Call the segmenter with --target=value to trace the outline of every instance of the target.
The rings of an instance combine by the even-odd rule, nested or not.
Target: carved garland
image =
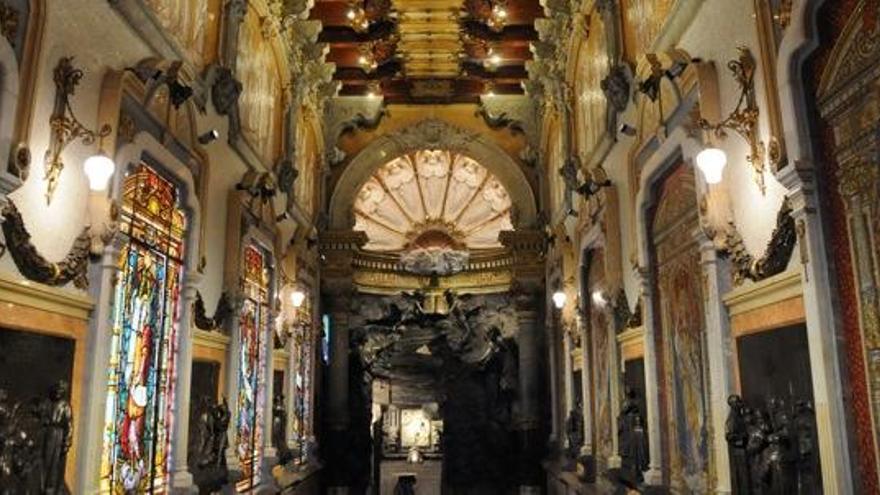
[[[227,320],[234,312],[234,307],[230,302],[229,298],[226,292],[221,293],[213,317],[207,317],[204,301],[200,292],[196,292],[196,299],[193,304],[194,310],[194,322],[197,328],[201,330],[210,331],[220,329]]]
[[[55,263],[50,262],[37,252],[36,248],[31,242],[31,236],[25,226],[21,215],[14,203],[9,201],[2,211],[2,229],[8,250],[20,272],[28,279],[51,286],[62,286],[72,281],[77,288],[85,290],[89,285],[87,277],[91,239],[88,227],[84,228],[82,232],[75,240],[72,248],[63,261]]]
[[[735,285],[742,285],[746,280],[759,281],[783,272],[789,263],[797,238],[797,230],[795,221],[791,214],[792,209],[788,198],[786,196],[777,215],[777,223],[763,256],[756,260],[747,250],[740,234],[732,221],[723,235],[722,245],[719,251],[730,259],[733,264],[734,270],[733,276]]]

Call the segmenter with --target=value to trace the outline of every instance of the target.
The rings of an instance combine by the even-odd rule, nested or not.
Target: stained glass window
[[[171,435],[173,424],[174,384],[177,328],[183,263],[186,216],[179,206],[179,189],[145,164],[141,164],[131,171],[124,180],[121,214],[121,232],[124,243],[118,260],[119,274],[115,287],[112,314],[111,360],[108,372],[108,397],[106,406],[100,488],[102,493],[162,493],[166,491],[170,465]]]
[[[313,364],[312,326],[308,323],[311,319],[310,307],[305,303],[299,310],[299,317],[303,323],[293,326],[293,340],[291,350],[292,355],[293,373],[291,382],[293,402],[293,412],[291,419],[294,443],[299,446],[300,457],[296,460],[304,462],[308,454],[307,447],[311,421],[311,372]]]
[[[256,245],[249,245],[244,249],[243,266],[243,287],[244,301],[239,323],[240,339],[237,442],[237,451],[244,477],[237,483],[237,489],[241,492],[246,491],[259,484],[262,446],[265,373],[266,360],[265,341],[272,334],[269,327],[270,271],[265,252]]]

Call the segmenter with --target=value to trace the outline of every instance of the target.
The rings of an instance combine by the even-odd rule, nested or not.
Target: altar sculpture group
[[[70,493],[64,478],[67,456],[72,444],[72,409],[68,400],[69,384],[62,379],[52,386],[47,398],[35,398],[28,402],[12,402],[6,390],[0,388],[0,495],[65,495]]]

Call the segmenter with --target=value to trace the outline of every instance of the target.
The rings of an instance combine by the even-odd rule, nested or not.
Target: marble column
[[[518,298],[517,311],[519,328],[517,337],[518,353],[518,414],[515,427],[517,431],[519,447],[519,464],[518,469],[520,494],[539,493],[542,477],[540,462],[541,443],[540,436],[541,415],[540,406],[542,402],[540,380],[542,361],[540,353],[541,345],[541,331],[538,324],[538,303],[540,299],[536,293]]]
[[[238,437],[237,427],[239,411],[238,404],[239,376],[240,369],[241,349],[240,321],[243,301],[242,294],[238,293],[230,296],[233,306],[233,310],[230,320],[230,339],[228,348],[226,372],[226,390],[222,400],[226,400],[230,411],[230,422],[227,432],[227,436],[229,440],[225,454],[227,467],[230,474],[230,480],[241,474],[241,464],[236,448]]]
[[[639,270],[638,274],[640,279],[641,290],[644,303],[643,307],[645,328],[644,349],[646,395],[645,400],[649,442],[649,468],[644,474],[645,485],[662,485],[663,479],[662,474],[663,464],[661,442],[662,431],[660,421],[660,413],[658,365],[658,352],[656,344],[656,332],[659,327],[653,305],[654,299],[653,283],[647,270]]]
[[[558,375],[559,364],[558,361],[558,351],[557,347],[558,343],[556,323],[557,317],[553,310],[549,310],[545,319],[546,337],[547,343],[546,347],[549,363],[549,372],[548,381],[550,388],[551,414],[550,422],[551,426],[549,441],[551,449],[556,449],[559,444],[560,435],[559,420],[559,398]]]
[[[96,306],[91,319],[91,326],[86,350],[88,369],[85,375],[87,380],[82,393],[84,398],[81,417],[76,418],[76,428],[80,428],[79,451],[77,457],[77,468],[80,474],[76,487],[71,487],[73,493],[99,493],[101,464],[103,457],[104,437],[103,433],[105,420],[112,335],[112,302],[114,295],[114,285],[119,272],[118,263],[120,252],[118,245],[112,244],[104,249],[97,276],[90,280],[90,286],[96,288],[95,296]]]
[[[262,430],[263,434],[262,459],[262,485],[273,482],[272,469],[277,463],[277,453],[272,441],[272,427],[274,392],[274,331],[275,325],[273,317],[268,326],[267,331],[264,337],[263,351],[266,357],[263,372],[262,386],[263,402],[263,418]]]
[[[625,327],[625,323],[609,315],[607,328],[605,330],[608,334],[608,353],[606,366],[608,366],[609,385],[610,415],[612,423],[611,428],[612,454],[608,460],[608,468],[621,468],[622,460],[619,454],[619,440],[616,420],[620,416],[622,367],[623,363],[620,357],[620,351],[616,335]]]
[[[191,493],[194,489],[192,475],[188,469],[189,421],[190,416],[193,345],[192,307],[197,295],[197,291],[202,279],[202,275],[195,271],[189,271],[184,278],[183,289],[181,294],[179,318],[177,332],[176,378],[174,395],[175,401],[175,418],[173,436],[173,448],[172,452],[173,468],[171,484],[173,493]]]
[[[842,381],[842,372],[838,358],[844,351],[839,347],[834,315],[832,285],[829,277],[832,272],[825,247],[823,227],[819,212],[818,200],[813,165],[795,161],[780,172],[778,178],[789,191],[789,198],[797,228],[801,271],[803,283],[803,303],[805,308],[808,346],[810,358],[815,412],[823,489],[824,493],[853,493],[849,439],[844,402],[843,398],[847,396]]]
[[[730,288],[727,263],[720,259],[713,241],[699,228],[694,234],[700,249],[704,283],[703,299],[709,373],[710,406],[709,417],[711,428],[710,448],[713,452],[714,464],[715,493],[724,494],[731,493],[731,476],[728,445],[725,436],[728,411],[727,398],[733,391],[733,366],[732,337],[730,329],[730,319],[722,297]]]
[[[583,430],[584,442],[580,452],[580,456],[593,456],[592,431],[593,420],[592,415],[592,390],[590,384],[590,378],[592,374],[592,368],[593,364],[590,358],[589,351],[590,334],[588,331],[588,325],[584,324],[584,315],[579,315],[579,322],[578,329],[582,344],[581,348],[582,370],[582,377],[581,384],[583,401],[582,402]]]
[[[572,356],[573,345],[571,335],[567,323],[560,322],[560,331],[562,335],[563,353],[563,387],[564,397],[563,422],[563,446],[567,450],[572,447],[568,430],[568,420],[575,406],[574,401],[573,365]]]
[[[349,475],[348,456],[350,416],[349,411],[349,386],[350,293],[337,292],[325,296],[328,302],[331,316],[331,353],[328,373],[327,422],[327,436],[325,445],[330,449],[327,459],[329,464],[328,491],[329,495],[343,495],[348,493],[350,480]]]

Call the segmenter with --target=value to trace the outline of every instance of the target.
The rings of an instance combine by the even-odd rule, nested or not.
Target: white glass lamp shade
[[[606,305],[607,301],[602,291],[600,290],[594,290],[591,295],[593,303],[598,307],[602,308]]]
[[[705,179],[708,184],[717,184],[721,182],[723,178],[723,171],[727,163],[727,158],[726,154],[723,150],[716,148],[706,148],[697,154],[696,159],[697,167],[701,170],[704,175]]]
[[[567,295],[561,291],[556,291],[552,296],[552,298],[554,305],[557,309],[561,309],[565,306],[567,299]]]
[[[294,290],[291,295],[291,301],[294,307],[298,308],[302,306],[305,300],[306,296],[304,292],[299,290]]]
[[[115,172],[115,163],[109,157],[102,153],[99,153],[88,158],[84,164],[84,171],[87,176],[91,190],[97,192],[104,191],[108,188],[109,180]]]

